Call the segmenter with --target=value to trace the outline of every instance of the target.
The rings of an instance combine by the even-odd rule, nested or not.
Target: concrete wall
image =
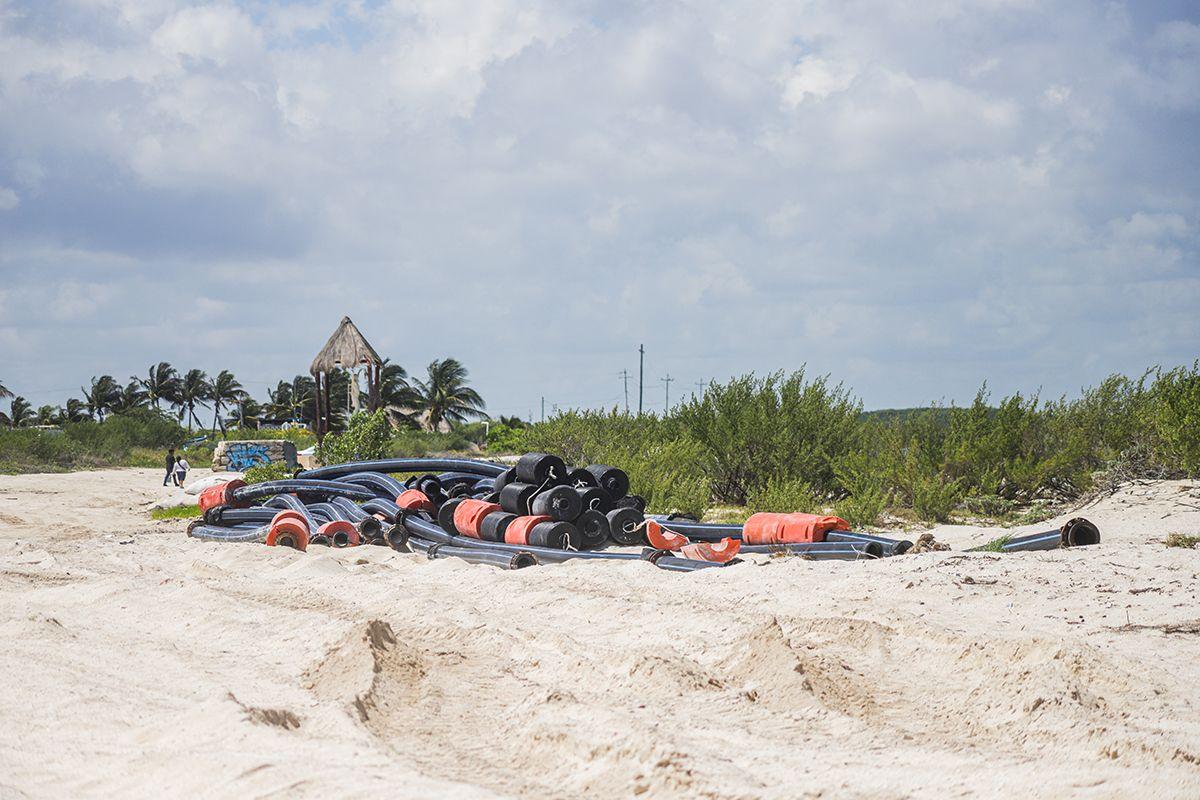
[[[252,466],[268,463],[284,463],[294,469],[297,465],[297,452],[294,443],[284,440],[241,440],[219,442],[215,450],[212,467],[213,471],[242,471]]]

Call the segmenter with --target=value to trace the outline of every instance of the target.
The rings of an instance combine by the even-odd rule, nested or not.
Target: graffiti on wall
[[[270,460],[266,445],[246,442],[234,442],[227,445],[227,453],[229,469],[233,471],[243,471],[248,468],[256,465],[269,464]]]

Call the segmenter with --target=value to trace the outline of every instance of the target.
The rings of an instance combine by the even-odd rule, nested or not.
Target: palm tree
[[[409,377],[402,366],[390,363],[390,359],[384,359],[380,376],[380,403],[394,426],[413,428],[419,427],[413,412],[421,407],[421,396],[409,383]]]
[[[43,405],[37,411],[37,425],[54,425],[58,424],[62,421],[63,417],[62,409],[51,405]]]
[[[36,419],[36,416],[30,404],[22,396],[17,396],[12,399],[9,417],[9,423],[12,428],[18,428]]]
[[[298,375],[293,378],[291,385],[290,401],[291,405],[289,409],[293,419],[313,422],[316,418],[316,382],[312,377],[304,375]]]
[[[71,398],[67,400],[63,415],[66,421],[73,422],[78,422],[88,417],[88,413],[85,403],[75,398]]]
[[[148,393],[143,390],[141,381],[135,378],[131,378],[130,382],[124,387],[120,389],[110,404],[110,409],[114,414],[127,412],[148,405]]]
[[[0,399],[12,398],[14,396],[12,392],[0,381]]]
[[[278,419],[292,416],[292,401],[293,391],[292,386],[289,382],[280,380],[274,389],[268,389],[268,402],[263,409],[269,416]]]
[[[223,435],[226,431],[225,421],[220,418],[221,409],[228,405],[235,405],[248,395],[231,372],[223,369],[209,384],[209,399],[213,401],[214,407],[214,428],[219,425]]]
[[[114,401],[120,394],[120,388],[113,377],[108,375],[103,375],[98,378],[93,377],[90,389],[85,389],[81,387],[89,414],[98,417],[99,421],[103,422],[105,412],[111,408]]]
[[[467,385],[467,370],[456,359],[448,358],[439,361],[435,360],[428,365],[426,381],[415,380],[421,399],[421,408],[427,413],[430,430],[438,430],[443,420],[464,423],[469,417],[486,418],[485,404],[478,392]]]
[[[170,404],[174,404],[179,391],[180,379],[177,370],[165,361],[150,367],[146,378],[135,378],[146,391],[149,401],[153,403],[156,408],[160,408],[160,400],[165,400]]]
[[[186,412],[190,432],[194,421],[198,427],[199,421],[195,414],[196,405],[202,405],[210,397],[210,388],[206,373],[198,369],[190,369],[183,377],[180,384],[177,402],[179,406],[179,419],[183,419]]]
[[[252,427],[258,429],[264,411],[264,407],[247,394],[243,393],[236,406],[226,418],[226,425],[244,428]]]

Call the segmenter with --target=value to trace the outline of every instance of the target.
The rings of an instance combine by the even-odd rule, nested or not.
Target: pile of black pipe
[[[638,553],[603,551],[608,544],[645,545],[643,498],[630,494],[628,476],[620,469],[600,464],[571,468],[555,455],[530,452],[511,467],[483,461],[439,458],[390,459],[332,465],[296,473],[293,478],[248,485],[232,482],[202,494],[203,519],[189,525],[188,536],[209,541],[285,544],[302,550],[313,544],[337,547],[374,543],[407,552],[420,552],[431,558],[453,558],[509,569],[574,560],[650,561],[669,571],[691,571],[723,565],[673,557],[651,549]],[[474,501],[476,513],[469,530],[459,530],[466,515],[454,516],[465,501]],[[526,529],[518,543],[504,539],[514,521]],[[409,473],[407,480],[394,477],[394,473]]]
[[[648,561],[667,571],[692,571],[730,565],[696,560],[647,546],[646,519],[651,519],[694,542],[716,542],[726,538],[742,540],[743,525],[706,524],[682,516],[645,515],[645,500],[630,492],[629,477],[620,469],[606,465],[569,466],[557,455],[527,452],[512,466],[460,458],[406,458],[344,463],[298,472],[293,478],[248,485],[236,480],[201,494],[202,519],[189,525],[189,537],[220,542],[255,542],[306,549],[310,544],[337,547],[374,544],[437,558],[453,558],[510,569],[575,560]],[[781,544],[741,544],[741,553],[787,554],[813,560],[859,560],[901,555],[913,546],[910,541],[842,530],[825,531],[824,541]],[[1009,539],[999,547],[1004,551],[1039,550],[1099,543],[1100,533],[1093,524],[1079,517],[1056,530]],[[612,544],[643,547],[642,553],[605,551]],[[411,475],[402,481],[395,473]]]

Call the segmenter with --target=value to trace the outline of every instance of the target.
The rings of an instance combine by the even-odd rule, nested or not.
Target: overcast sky
[[[1189,362],[1200,354],[1200,3],[1032,1],[596,2],[177,2],[173,0],[0,0],[0,381],[37,404],[63,402],[94,374],[141,375],[156,360],[213,371],[228,367],[261,399],[269,383],[302,372],[344,314],[352,316],[376,348],[414,373],[439,356],[461,359],[494,413],[537,415],[543,394],[548,408],[623,404],[620,370],[629,369],[635,406],[638,343],[646,344],[646,407],[661,411],[667,374],[674,399],[703,380],[807,365],[851,386],[870,408],[970,399],[978,386],[1068,395],[1112,372]]]

